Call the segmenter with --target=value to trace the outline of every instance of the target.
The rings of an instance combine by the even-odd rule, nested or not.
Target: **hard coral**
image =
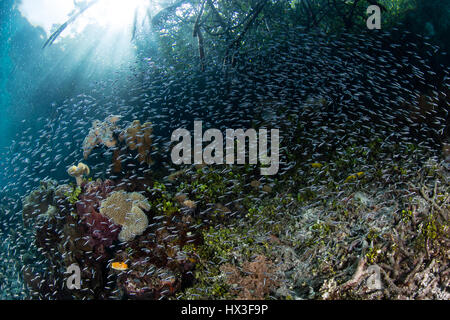
[[[121,191],[115,191],[105,200],[101,202],[100,213],[105,216],[112,219],[114,223],[122,226],[122,229],[119,235],[119,240],[126,242],[132,240],[136,235],[140,235],[144,232],[148,225],[148,219],[146,215],[142,210],[150,210],[150,204],[144,196],[138,193],[128,193]]]
[[[117,142],[114,136],[114,132],[117,128],[116,123],[120,120],[120,116],[110,115],[112,116],[107,117],[104,122],[97,120],[94,121],[88,135],[84,140],[82,148],[83,148],[83,154],[86,160],[94,148],[100,145],[103,145],[109,148],[116,146]]]

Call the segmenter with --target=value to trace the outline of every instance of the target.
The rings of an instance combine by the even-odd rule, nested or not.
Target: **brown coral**
[[[140,235],[144,232],[148,225],[148,219],[146,215],[142,210],[150,210],[150,205],[145,197],[138,193],[127,193],[123,191],[117,191],[112,193],[108,198],[102,201],[100,209],[100,213],[112,219],[114,223],[122,226],[122,230],[119,234],[119,240],[124,242],[132,240],[135,236]]]
[[[150,155],[151,146],[152,142],[151,136],[152,132],[152,127],[150,122],[146,122],[142,126],[139,120],[134,120],[131,125],[124,130],[119,137],[119,141],[125,141],[127,146],[131,150],[137,150],[138,154],[138,158],[141,163],[151,164],[152,162]]]
[[[120,143],[124,143],[129,150],[138,152],[138,159],[140,163],[152,164],[152,162],[150,154],[152,142],[151,136],[152,132],[152,127],[150,121],[143,124],[138,120],[135,120],[127,127],[119,132],[118,138],[113,134],[120,129],[116,124],[120,119],[120,116],[111,115],[102,122],[96,119],[93,123],[89,133],[84,140],[82,148],[85,160],[89,156],[94,148],[102,145],[113,150],[112,160],[113,166],[113,172],[117,173],[122,171],[121,157],[122,158],[121,150],[116,146]]]
[[[237,298],[247,300],[260,300],[265,299],[272,289],[279,283],[275,277],[276,269],[272,262],[263,255],[258,255],[253,262],[245,262],[241,272],[237,267],[230,264],[226,264],[221,267],[221,271],[225,273],[227,278],[227,283],[231,285],[233,289],[238,293]]]

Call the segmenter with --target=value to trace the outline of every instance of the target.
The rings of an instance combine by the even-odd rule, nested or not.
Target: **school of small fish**
[[[244,213],[239,210],[250,184],[268,186],[260,196],[251,198],[257,203],[264,197],[279,197],[277,185],[298,194],[306,188],[321,188],[315,177],[306,175],[305,164],[315,170],[322,170],[325,163],[333,163],[341,154],[351,170],[341,172],[337,165],[327,166],[345,183],[351,183],[375,170],[370,158],[369,142],[377,141],[383,150],[394,150],[377,156],[377,168],[392,162],[419,168],[424,160],[420,150],[414,157],[395,151],[397,146],[415,145],[437,157],[449,157],[444,146],[448,143],[450,76],[447,55],[423,39],[394,29],[390,32],[347,34],[331,37],[322,33],[293,30],[277,36],[266,49],[240,55],[236,52],[236,66],[210,65],[205,71],[177,70],[157,61],[140,60],[124,87],[113,79],[93,84],[92,90],[66,99],[62,104],[52,106],[51,117],[38,117],[12,141],[9,149],[0,155],[0,257],[0,299],[60,299],[70,297],[80,299],[134,297],[162,298],[172,296],[192,280],[187,276],[194,271],[196,258],[184,253],[183,244],[199,241],[200,229],[217,221],[207,216],[214,205],[221,206],[229,217],[219,223],[235,223]],[[184,169],[184,176],[196,172],[193,166],[176,166],[170,161],[171,133],[178,128],[192,130],[194,120],[202,120],[204,129],[217,128],[223,132],[229,128],[276,128],[280,130],[280,170],[276,176],[259,176],[256,170],[244,171],[242,175],[248,186],[224,190],[220,203],[202,207],[201,202],[208,195],[197,185],[198,199],[190,199],[193,193],[179,201],[180,213],[163,215],[172,209],[162,204],[160,208],[151,203],[146,231],[127,244],[116,239],[120,227],[107,220],[95,220],[101,204],[114,189],[141,193],[148,198],[157,191],[154,182],[163,180],[168,188],[177,188],[177,180],[167,179]],[[139,153],[120,143],[99,144],[84,152],[83,145],[94,123],[99,124],[112,115],[120,116],[117,127],[125,128],[136,120],[152,123],[152,146],[148,151],[152,164],[139,160]],[[74,262],[80,264],[84,287],[75,293],[64,288],[67,278],[65,267]],[[66,171],[81,162],[87,164],[89,173],[82,177],[78,191],[74,180]],[[24,199],[37,189],[36,208],[27,210],[28,224],[24,225]],[[213,165],[207,169],[233,181],[227,174],[234,168]],[[350,157],[344,156],[354,146],[361,146],[365,151]],[[120,171],[115,170],[113,159],[121,161]],[[303,185],[292,177],[304,175]],[[57,199],[75,197],[73,202]],[[113,133],[108,131],[108,139],[113,140]],[[45,208],[39,205],[47,201]]]

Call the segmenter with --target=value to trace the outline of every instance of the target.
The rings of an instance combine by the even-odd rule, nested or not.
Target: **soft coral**
[[[94,252],[97,256],[105,257],[105,252],[106,248],[110,247],[117,238],[121,228],[119,225],[114,224],[111,220],[99,213],[100,202],[105,199],[114,188],[113,182],[109,180],[104,181],[99,181],[89,182],[83,185],[83,191],[76,204],[77,212],[81,220],[81,222],[85,227],[89,237],[89,241],[93,248]]]

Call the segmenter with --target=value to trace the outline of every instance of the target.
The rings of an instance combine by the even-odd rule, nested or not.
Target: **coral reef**
[[[109,218],[116,224],[122,226],[122,229],[119,234],[119,240],[124,242],[134,239],[135,236],[140,235],[144,232],[148,225],[148,219],[146,215],[142,210],[150,210],[150,205],[144,196],[138,193],[128,193],[121,191],[112,192],[108,198],[101,202],[100,213]]]
[[[76,179],[76,182],[78,186],[81,186],[82,182],[83,184],[83,179],[85,176],[89,176],[90,172],[90,170],[88,166],[83,163],[80,163],[76,166],[72,166],[67,170],[68,174]]]
[[[177,176],[177,184],[154,182],[151,188],[137,184],[97,180],[84,183],[80,186],[60,187],[54,182],[43,182],[41,187],[29,195],[24,215],[30,223],[39,226],[35,236],[37,246],[52,266],[42,273],[25,267],[23,275],[33,296],[43,298],[70,298],[159,299],[163,298],[192,299],[383,299],[428,298],[449,299],[444,283],[448,283],[448,181],[445,167],[430,158],[417,172],[398,162],[384,169],[401,182],[407,177],[408,187],[400,190],[392,184],[381,183],[383,176],[367,169],[350,181],[347,177],[358,170],[330,170],[330,164],[324,162],[321,166],[306,164],[303,174],[317,184],[327,182],[319,189],[304,187],[298,189],[295,195],[283,181],[269,185],[263,181],[256,183],[248,168],[234,168],[220,173],[206,168],[187,170]],[[70,292],[64,288],[65,276],[60,271],[75,262],[82,268],[86,291]],[[382,289],[374,289],[368,285],[374,265],[379,266]],[[231,189],[244,195],[240,203],[232,202],[224,190]],[[359,152],[356,146],[340,156],[344,159]],[[36,212],[30,211],[34,204],[44,204]],[[344,168],[345,161],[336,160],[335,165]],[[64,194],[63,201],[56,201],[56,194]],[[372,150],[377,150],[379,144],[370,142]],[[405,153],[417,149],[407,146]],[[130,193],[129,188],[142,191]],[[266,184],[271,190],[262,190]],[[302,179],[294,174],[293,179]]]
[[[130,272],[125,274],[121,274],[118,278],[118,286],[122,288],[127,296],[131,298],[142,299],[159,299],[163,296],[170,296],[180,289],[181,284],[179,276],[173,273],[170,269],[164,268],[158,268],[154,265],[142,264],[136,263],[136,267]]]
[[[42,299],[63,299],[124,298],[140,299],[149,298],[155,299],[172,296],[193,279],[189,273],[195,268],[196,256],[181,249],[188,242],[196,242],[195,230],[188,218],[179,210],[171,211],[169,215],[157,216],[160,210],[150,207],[150,203],[143,194],[120,190],[111,180],[99,180],[88,181],[78,186],[59,186],[54,182],[43,182],[41,187],[30,194],[28,199],[40,203],[44,196],[49,198],[28,220],[35,225],[34,239],[37,250],[36,255],[43,257],[47,263],[37,266],[24,268],[22,273],[31,297]],[[63,272],[75,262],[82,271],[83,286],[86,290],[70,291],[65,285],[68,276]],[[158,201],[167,201],[172,197],[165,191],[160,190],[157,194],[148,193],[152,200],[152,204],[157,206]],[[143,210],[149,211],[158,223],[148,227],[149,219]],[[56,193],[62,197],[58,207],[54,206]],[[35,224],[36,218],[43,223]],[[155,184],[164,189],[163,184]],[[120,261],[119,265],[110,261]]]
[[[85,181],[79,185],[59,187],[55,182],[44,182],[26,198],[23,214],[27,224],[36,226],[35,241],[39,254],[46,258],[46,268],[24,268],[23,276],[34,298],[118,299],[310,299],[448,299],[448,215],[449,209],[448,174],[443,164],[422,155],[427,154],[418,146],[407,144],[386,146],[378,139],[356,142],[319,160],[308,158],[288,172],[290,184],[283,178],[271,180],[255,176],[256,167],[186,167],[160,181],[139,165],[139,142],[133,138],[125,146],[125,139],[118,141],[126,152],[138,152],[124,160],[134,168],[114,180]],[[64,288],[65,275],[61,271],[76,262],[83,271],[85,291],[71,292]],[[420,166],[404,161],[384,161],[392,153],[401,154],[405,160],[420,156]],[[380,272],[381,289],[369,287],[374,266]],[[136,121],[128,137],[140,130]]]
[[[138,155],[138,159],[140,163],[146,163],[150,165],[152,162],[150,155],[150,153],[152,142],[151,136],[152,132],[152,125],[149,121],[141,125],[140,120],[135,120],[126,128],[125,128],[119,136],[119,140],[125,142],[129,149],[133,151],[137,149]]]
[[[0,297],[49,299],[449,299],[449,150],[448,102],[450,97],[448,57],[428,39],[411,34],[403,27],[361,33],[358,27],[364,18],[344,32],[334,33],[346,19],[311,21],[328,32],[307,28],[297,18],[312,20],[301,7],[306,1],[253,1],[236,11],[227,4],[234,1],[206,1],[203,13],[200,1],[176,15],[183,18],[182,29],[191,29],[192,14],[197,14],[200,29],[219,40],[204,62],[209,66],[197,70],[198,56],[190,50],[177,50],[173,44],[191,44],[173,33],[161,39],[170,51],[146,50],[114,72],[100,73],[73,92],[65,85],[51,97],[35,96],[43,101],[27,115],[11,113],[18,130],[7,135],[0,157],[0,236],[1,240]],[[258,139],[259,161],[270,158],[261,151],[270,145],[271,160],[277,153],[277,175],[261,176],[260,166],[252,162],[252,132],[244,130],[279,130],[279,139]],[[184,142],[194,141],[194,164],[173,164],[171,151],[176,143],[170,134],[179,128]],[[200,149],[219,159],[221,141],[239,159],[222,164],[206,164],[204,159],[198,159]],[[82,289],[70,291],[66,285],[68,267],[77,263],[82,273]],[[67,167],[83,155],[95,176],[83,179],[89,171],[83,164],[68,169],[75,179],[66,175]],[[216,6],[233,27],[223,29],[210,13]],[[355,11],[341,0],[343,10],[364,14],[366,1],[353,1]],[[188,135],[193,121],[202,121],[206,133]],[[219,139],[211,128],[234,133],[236,138]],[[432,20],[418,24],[432,32],[439,24]],[[379,273],[381,286],[373,287],[371,269]],[[228,37],[232,46],[223,52],[219,47]],[[36,189],[40,180],[52,177],[61,181],[45,181]],[[141,49],[146,45],[140,40],[136,43]],[[236,153],[244,148],[244,158]],[[71,185],[57,185],[72,180]]]
[[[71,188],[67,185],[58,186],[56,181],[50,180],[45,180],[41,182],[40,187],[34,190],[24,198],[22,202],[23,206],[22,213],[23,222],[26,227],[31,227],[39,220],[44,221],[53,216],[54,216],[58,208],[63,205],[65,198],[65,192]]]
[[[120,116],[113,115],[106,118],[104,122],[97,120],[94,121],[88,135],[85,138],[82,146],[84,158],[87,159],[93,150],[98,146],[104,146],[112,151],[112,171],[119,174],[123,168],[122,162],[126,149],[137,152],[137,157],[140,164],[152,165],[152,160],[150,154],[152,146],[152,140],[151,135],[153,130],[151,122],[146,122],[142,125],[140,120],[135,120],[128,126],[123,129],[119,128],[116,123],[120,120]]]
[[[66,299],[72,297],[81,299],[101,297],[109,292],[105,288],[103,276],[107,260],[111,258],[111,249],[117,239],[121,227],[113,223],[106,217],[99,213],[100,202],[107,197],[114,187],[113,183],[108,180],[103,181],[99,180],[85,183],[80,187],[75,187],[71,190],[54,186],[56,190],[64,189],[65,196],[61,196],[63,201],[53,215],[46,219],[43,224],[36,228],[35,237],[35,245],[48,262],[43,269],[38,271],[31,268],[25,268],[22,274],[33,297],[43,299]],[[67,276],[64,272],[73,263],[77,263],[82,271],[83,283],[89,290],[81,291],[72,291],[66,288],[65,283]],[[77,201],[69,201],[69,197],[72,198]],[[55,193],[60,194],[62,190]]]
[[[134,240],[127,243],[123,251],[119,250],[116,255],[115,260],[127,261],[128,267],[127,271],[118,273],[116,284],[122,296],[134,299],[158,299],[172,296],[192,281],[192,271],[197,261],[194,255],[181,249],[186,240],[186,224],[180,222],[174,223],[166,220],[158,229],[151,232],[145,232],[146,237],[144,241],[140,241]],[[117,274],[118,271],[114,270],[109,274]]]
[[[108,117],[102,122],[96,119],[92,124],[92,126],[88,134],[84,140],[82,145],[83,153],[84,158],[87,159],[91,153],[93,149],[100,145],[104,145],[105,147],[110,148],[116,146],[117,141],[114,137],[114,131],[118,129],[116,123],[120,120],[121,116],[112,115]]]
[[[90,244],[93,249],[95,254],[100,257],[106,258],[105,251],[116,240],[121,229],[120,225],[111,222],[109,218],[100,213],[101,201],[107,198],[114,188],[114,184],[109,180],[102,181],[98,180],[86,184],[83,188],[83,192],[76,203],[76,213],[79,217],[81,222],[81,226],[87,230],[88,238]]]

